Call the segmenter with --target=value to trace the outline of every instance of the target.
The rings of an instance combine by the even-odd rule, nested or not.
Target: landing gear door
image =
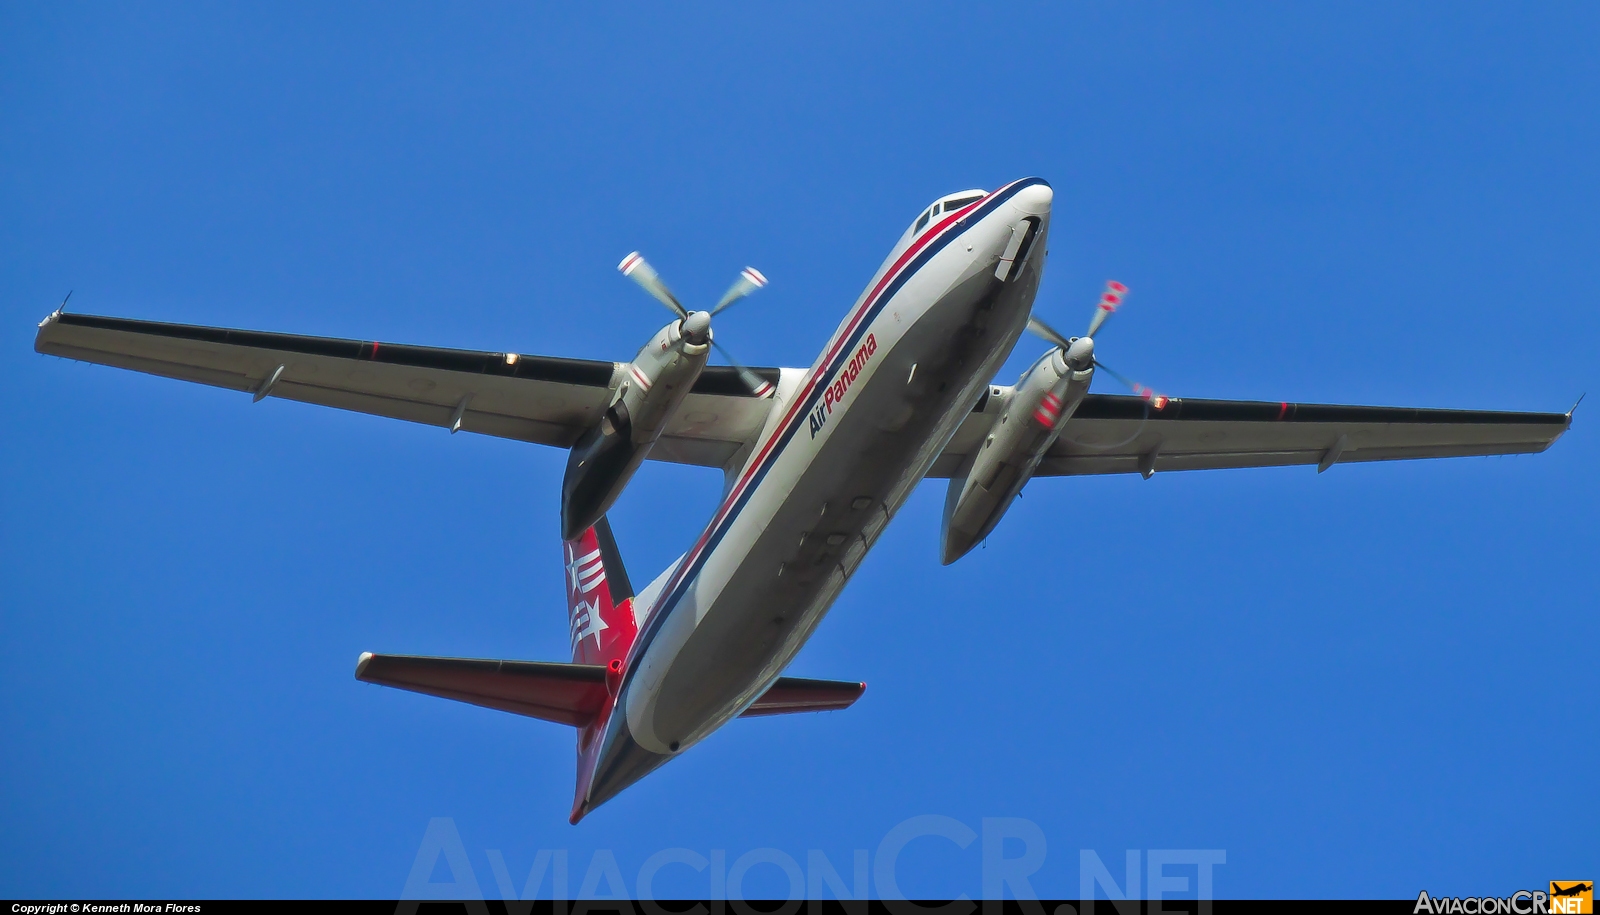
[[[995,268],[995,277],[1004,282],[1009,282],[1018,274],[1018,266],[1025,261],[1037,233],[1040,221],[1037,217],[1026,217],[1014,227],[1010,238]]]

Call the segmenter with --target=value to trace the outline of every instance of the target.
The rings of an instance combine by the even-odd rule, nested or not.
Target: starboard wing
[[[1333,463],[1532,453],[1544,451],[1570,426],[1571,414],[1508,412],[1189,399],[1172,399],[1159,411],[1140,397],[1092,394],[1086,397],[1039,465],[1036,476],[1052,476],[1301,465],[1329,466]],[[996,397],[970,414],[934,465],[929,477],[949,477],[959,472],[967,456],[980,448],[999,409]]]

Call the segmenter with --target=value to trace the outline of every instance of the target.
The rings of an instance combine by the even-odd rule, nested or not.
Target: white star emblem
[[[609,627],[600,616],[598,604],[586,601],[578,604],[575,610],[575,622],[579,627],[574,643],[576,645],[592,635],[596,641],[596,651],[601,647],[600,633]]]

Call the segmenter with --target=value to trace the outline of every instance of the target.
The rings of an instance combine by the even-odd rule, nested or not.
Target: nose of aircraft
[[[1024,215],[1045,216],[1050,213],[1053,196],[1053,190],[1048,184],[1041,181],[1020,189],[1011,199],[1011,205]]]

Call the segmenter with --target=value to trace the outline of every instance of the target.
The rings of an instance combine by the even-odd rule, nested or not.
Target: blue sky
[[[1119,878],[1127,849],[1221,849],[1220,897],[1497,895],[1599,871],[1595,429],[1587,412],[1549,453],[1532,457],[1036,481],[983,548],[947,569],[936,560],[941,486],[925,485],[904,509],[791,670],[870,684],[847,713],[736,722],[574,827],[568,825],[574,748],[565,728],[356,683],[360,650],[560,660],[568,655],[556,517],[563,453],[71,363],[32,353],[34,326],[71,289],[80,312],[483,349],[625,360],[662,322],[663,312],[612,268],[640,248],[686,300],[711,301],[747,262],[773,282],[719,325],[719,338],[750,364],[807,365],[909,219],[939,194],[1041,174],[1057,188],[1051,263],[1036,307],[1057,325],[1077,327],[1108,276],[1132,286],[1129,304],[1099,341],[1107,362],[1176,396],[1558,411],[1599,386],[1600,74],[1594,5],[1188,4],[564,6],[8,4],[0,10],[0,600],[0,896],[396,896],[405,885],[431,817],[450,817],[480,883],[493,894],[489,848],[501,851],[518,887],[540,849],[566,849],[574,883],[609,850],[628,884],[657,851],[824,853],[840,871],[912,816],[1028,819],[1049,844],[1034,889],[1076,897],[1081,849],[1093,849]],[[611,516],[635,580],[647,579],[680,552],[712,511],[716,472],[649,465]],[[915,896],[981,892],[980,845],[921,838],[899,856],[898,887]],[[658,894],[706,895],[708,874],[672,864],[655,879]],[[768,863],[749,870],[746,893],[783,893],[784,871]],[[1027,339],[1001,376],[1009,381],[1043,346]]]

